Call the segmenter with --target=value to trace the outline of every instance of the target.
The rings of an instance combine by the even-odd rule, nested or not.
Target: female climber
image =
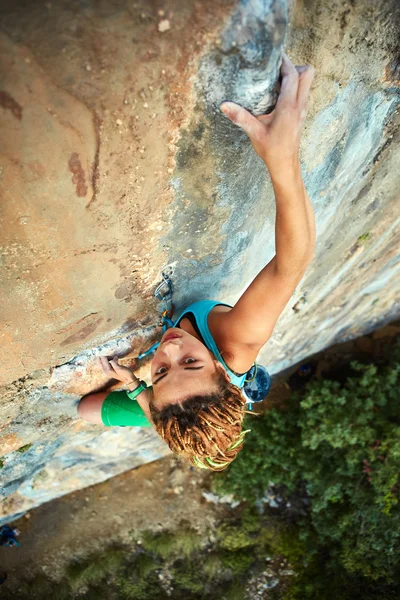
[[[246,408],[246,399],[241,392],[247,375],[261,349],[270,337],[277,321],[313,258],[315,243],[315,223],[313,209],[303,182],[299,160],[299,151],[301,132],[306,115],[309,94],[314,75],[314,68],[310,66],[295,66],[284,53],[281,68],[281,88],[275,109],[270,114],[255,116],[239,105],[231,102],[223,102],[220,107],[223,113],[248,135],[255,151],[264,162],[270,174],[276,201],[275,256],[258,274],[233,307],[221,302],[202,300],[189,306],[163,335],[151,365],[152,388],[137,379],[131,369],[120,365],[116,356],[111,360],[104,356],[97,359],[105,375],[123,382],[129,390],[89,394],[80,401],[77,412],[84,420],[109,426],[123,425],[153,426],[174,453],[184,457],[193,465],[217,471],[225,469],[234,459],[242,448],[246,431],[241,430]]]

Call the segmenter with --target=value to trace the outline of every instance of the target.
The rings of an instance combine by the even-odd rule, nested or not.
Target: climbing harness
[[[163,280],[157,287],[153,295],[164,303],[164,310],[162,314],[162,320],[160,324],[167,329],[167,326],[173,326],[174,324],[172,320],[171,321],[174,311],[174,306],[172,302],[173,288],[172,282],[170,278],[164,273],[162,273]]]
[[[163,272],[162,275],[163,280],[157,287],[153,295],[158,299],[162,301],[164,306],[159,324],[162,328],[163,334],[170,327],[174,326],[172,319],[174,311],[174,306],[172,302],[173,288],[171,279]],[[140,354],[137,358],[141,359],[156,351],[160,344],[160,342],[158,342],[145,352]]]
[[[260,365],[255,362],[248,372],[243,389],[243,391],[249,411],[253,410],[252,404],[263,401],[267,395],[269,391],[271,383],[271,378],[266,368]],[[171,279],[162,271],[162,281],[157,287],[153,295],[163,303],[163,309],[160,318],[159,327],[161,325],[163,333],[170,327],[175,327],[172,318],[174,311],[174,305],[172,300],[174,291]],[[146,351],[140,354],[137,358],[141,359],[156,351],[161,342],[157,342]]]

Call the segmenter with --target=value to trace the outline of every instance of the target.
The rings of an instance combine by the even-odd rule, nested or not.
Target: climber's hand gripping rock
[[[244,108],[233,102],[222,102],[220,108],[229,119],[244,130],[249,137],[256,153],[262,158],[270,172],[283,170],[297,162],[302,128],[307,112],[307,103],[315,71],[313,66],[295,66],[284,53],[281,68],[282,79],[280,92],[277,103],[273,111],[267,115],[254,116]]]
[[[125,384],[129,385],[138,381],[130,368],[123,366],[118,364],[118,357],[114,356],[112,360],[110,360],[105,356],[101,356],[96,358],[96,364],[102,368],[104,374],[111,378],[116,379],[121,382]]]

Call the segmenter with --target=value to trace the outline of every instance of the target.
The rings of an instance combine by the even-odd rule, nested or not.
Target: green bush
[[[333,380],[311,380],[303,392],[293,393],[284,407],[269,410],[259,419],[251,421],[252,435],[247,437],[244,448],[227,471],[214,474],[213,491],[220,493],[234,493],[237,498],[252,500],[260,499],[270,484],[281,487],[294,506],[302,488],[311,502],[308,515],[297,515],[298,537],[298,554],[303,552],[304,563],[311,569],[318,553],[324,556],[324,569],[334,571],[344,569],[348,576],[353,575],[370,581],[395,583],[400,567],[400,361],[400,344],[396,343],[388,364],[380,365],[351,362],[352,373],[343,384]]]
[[[253,553],[246,550],[241,550],[233,552],[225,551],[221,551],[220,554],[222,562],[223,567],[231,569],[233,575],[238,576],[242,576],[249,570],[251,566],[255,561],[256,557]]]
[[[142,552],[136,559],[133,564],[133,568],[135,572],[140,579],[145,579],[149,573],[159,568],[160,568],[160,563],[151,556]]]
[[[204,589],[204,583],[202,575],[197,563],[186,560],[179,564],[175,564],[171,571],[171,576],[172,574],[174,588],[181,591],[191,592],[193,594],[201,593]],[[187,593],[186,595],[183,597],[187,597]]]
[[[152,572],[144,579],[139,579],[135,576],[133,577],[127,572],[118,576],[115,583],[118,590],[118,600],[164,600],[165,596],[165,593],[161,586],[156,573]]]
[[[257,544],[257,540],[241,527],[239,526],[224,523],[218,527],[216,531],[216,537],[221,548],[232,551],[248,548]]]
[[[307,552],[307,548],[304,542],[299,537],[298,532],[298,528],[278,521],[277,519],[273,520],[270,519],[264,523],[260,521],[260,529],[258,537],[258,541],[260,548],[270,555],[275,556],[281,556],[287,559],[294,568],[300,567],[303,562],[303,558]]]
[[[147,551],[152,552],[164,558],[168,557],[173,552],[174,544],[174,534],[168,531],[163,531],[159,533],[155,533],[151,531],[143,531],[141,534],[142,543],[142,547]]]
[[[224,570],[221,557],[215,552],[211,552],[213,553],[208,554],[204,560],[201,566],[202,571],[206,577],[207,580],[211,580],[219,577]]]
[[[233,581],[230,585],[227,590],[223,592],[222,600],[244,600],[246,596],[245,591],[245,587],[240,579]]]
[[[79,595],[79,600],[106,600],[104,599],[110,600],[112,596],[110,596],[108,592],[103,585],[100,587],[96,586],[91,586],[88,590],[84,595]],[[72,595],[68,598],[71,599]],[[58,595],[56,599],[58,600]]]
[[[126,560],[127,553],[122,549],[112,547],[99,554],[93,555],[80,561],[73,561],[68,567],[66,573],[69,583],[72,588],[76,590],[85,585],[95,585],[102,581],[108,574],[113,573],[122,568]]]
[[[53,600],[55,587],[57,586],[59,592],[56,599],[65,600],[71,598],[71,588],[63,581],[61,586],[49,578],[43,573],[38,573],[32,580],[23,580],[20,585],[18,591],[18,598],[28,598],[34,600]]]
[[[202,541],[202,537],[195,531],[187,527],[185,527],[175,532],[164,531],[159,533],[155,533],[150,531],[146,531],[141,534],[143,548],[156,554],[165,559],[168,557],[184,557],[188,558],[193,552],[201,547]]]

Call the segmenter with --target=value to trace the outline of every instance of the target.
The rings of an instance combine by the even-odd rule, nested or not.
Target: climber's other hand
[[[104,374],[111,378],[116,379],[126,384],[129,384],[135,381],[135,377],[133,374],[132,369],[118,364],[118,357],[114,355],[113,359],[109,360],[106,356],[101,356],[96,358],[96,362],[102,369]]]
[[[307,112],[307,102],[315,71],[313,66],[295,66],[284,53],[281,68],[282,81],[278,100],[274,109],[270,114],[255,116],[239,105],[232,102],[222,102],[220,108],[231,121],[240,127],[247,133],[256,152],[264,161],[269,169],[281,169],[291,165],[298,160],[301,132]]]

